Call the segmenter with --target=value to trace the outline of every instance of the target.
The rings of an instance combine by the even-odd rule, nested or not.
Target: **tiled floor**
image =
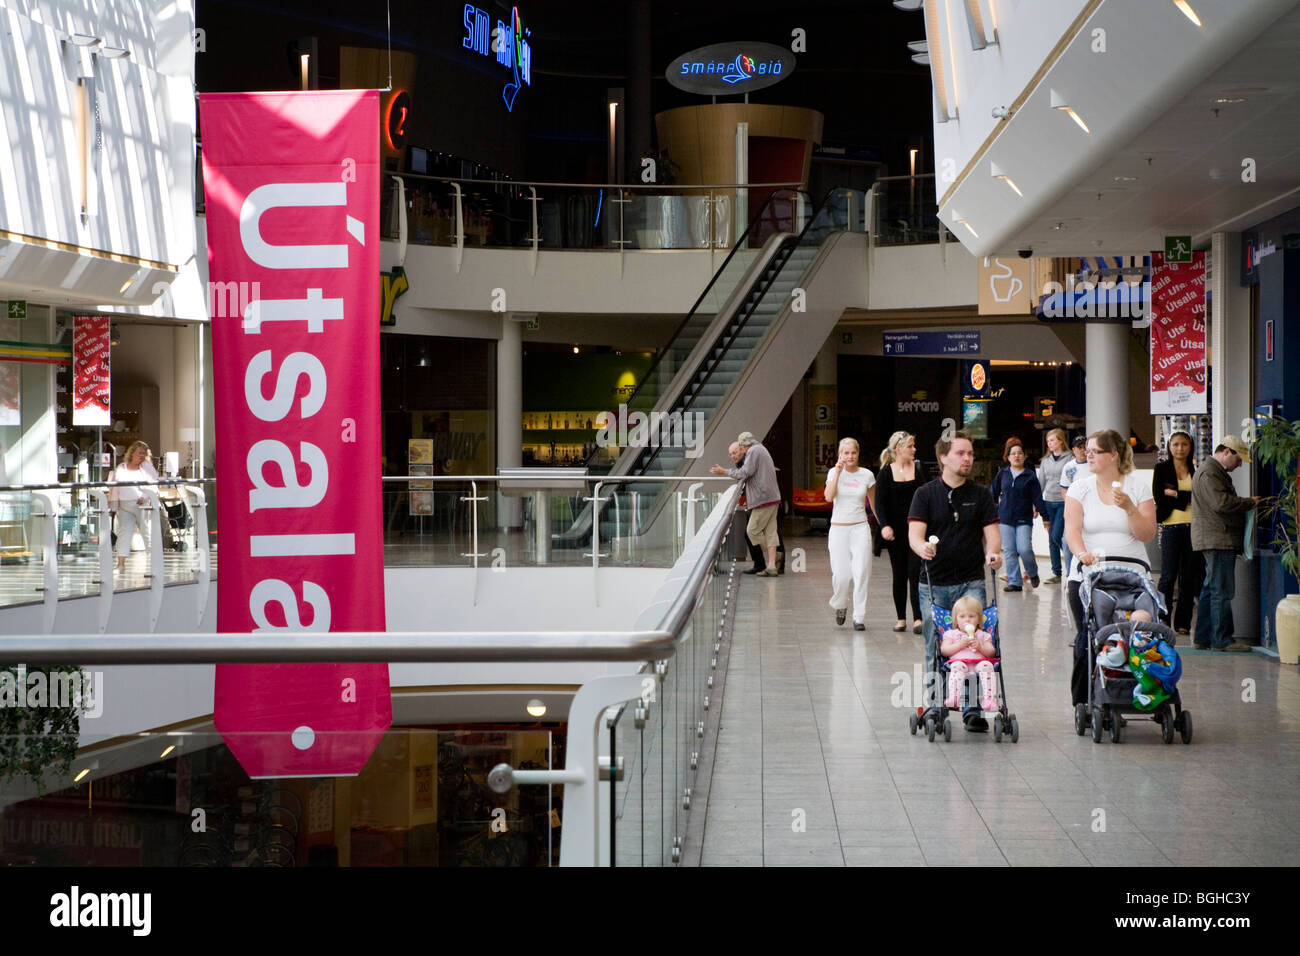
[[[825,537],[787,540],[787,548],[804,547],[808,570],[774,579],[744,578],[730,655],[715,766],[710,783],[702,861],[704,865],[1280,865],[1300,862],[1300,672],[1261,655],[1223,655],[1184,649],[1183,702],[1194,719],[1194,743],[1164,745],[1156,725],[1132,720],[1120,745],[1075,735],[1069,701],[1069,629],[1060,586],[999,596],[1007,698],[1020,723],[1019,744],[957,729],[951,743],[908,734],[907,719],[922,665],[922,637],[895,633],[888,558],[873,562],[866,632],[833,624]]]

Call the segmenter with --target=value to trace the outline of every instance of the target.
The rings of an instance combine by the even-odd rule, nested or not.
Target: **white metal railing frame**
[[[211,565],[208,541],[207,495],[203,486],[215,484],[215,480],[164,476],[155,481],[125,482],[85,482],[0,486],[0,497],[11,501],[14,495],[28,495],[34,507],[31,518],[43,521],[40,536],[42,575],[39,591],[42,595],[42,621],[46,635],[53,632],[58,609],[60,568],[58,559],[59,518],[67,514],[83,514],[77,500],[84,493],[86,500],[85,514],[96,517],[100,530],[97,551],[100,589],[98,594],[97,621],[100,634],[106,631],[117,586],[111,533],[104,533],[113,526],[107,492],[113,488],[135,488],[148,502],[141,510],[152,516],[148,523],[148,549],[151,570],[145,576],[148,581],[149,630],[155,628],[161,611],[165,581],[161,523],[167,515],[158,488],[165,487],[176,489],[194,527],[195,539],[190,570],[194,572],[196,588],[194,624],[198,628],[206,611],[211,574]]]
[[[633,628],[623,632],[432,632],[396,634],[380,632],[196,635],[191,634],[119,635],[0,635],[0,662],[38,662],[43,666],[360,662],[385,661],[390,663],[655,662],[671,658],[690,631],[692,619],[711,582],[739,500],[739,486],[731,484]],[[595,866],[600,862],[601,725],[607,710],[641,697],[645,680],[640,672],[598,676],[581,685],[570,706],[565,768],[553,771],[530,771],[524,777],[507,768],[496,767],[493,785],[507,789],[515,783],[564,785],[566,825],[561,847],[561,866]]]

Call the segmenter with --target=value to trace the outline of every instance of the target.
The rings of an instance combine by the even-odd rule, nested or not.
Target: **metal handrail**
[[[0,493],[54,490],[52,491],[75,491],[81,489],[96,489],[108,487],[130,487],[148,485],[214,484],[215,478],[207,478],[199,479],[162,476],[158,478],[132,482],[112,481],[19,485],[0,485]]]
[[[764,183],[705,184],[657,183],[644,184],[636,183],[576,183],[512,180],[486,180],[470,179],[403,172],[398,174],[405,178],[451,183],[466,183],[504,187],[536,187],[645,190],[719,190],[799,187],[803,185],[801,181]]]

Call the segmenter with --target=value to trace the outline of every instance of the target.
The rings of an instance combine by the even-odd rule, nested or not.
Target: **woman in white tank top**
[[[836,624],[843,625],[852,596],[854,630],[865,630],[865,611],[872,553],[872,544],[866,508],[869,502],[874,508],[874,476],[869,469],[858,466],[859,446],[855,439],[845,437],[839,444],[839,459],[836,466],[828,472],[824,499],[834,504],[828,538],[833,592],[830,604],[836,612]]]

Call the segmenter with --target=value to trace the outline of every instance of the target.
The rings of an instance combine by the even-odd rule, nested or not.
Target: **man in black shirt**
[[[909,545],[929,566],[929,576],[922,579],[918,593],[925,613],[924,626],[927,668],[927,685],[938,691],[938,651],[939,639],[929,607],[933,604],[950,609],[958,598],[971,594],[987,607],[984,567],[998,568],[1002,565],[1001,540],[996,507],[987,488],[968,480],[974,461],[973,445],[967,433],[958,430],[950,440],[941,437],[934,448],[942,469],[941,476],[916,490],[909,513]],[[965,715],[968,729],[987,727],[976,711]],[[930,542],[931,537],[939,538],[937,545]]]

